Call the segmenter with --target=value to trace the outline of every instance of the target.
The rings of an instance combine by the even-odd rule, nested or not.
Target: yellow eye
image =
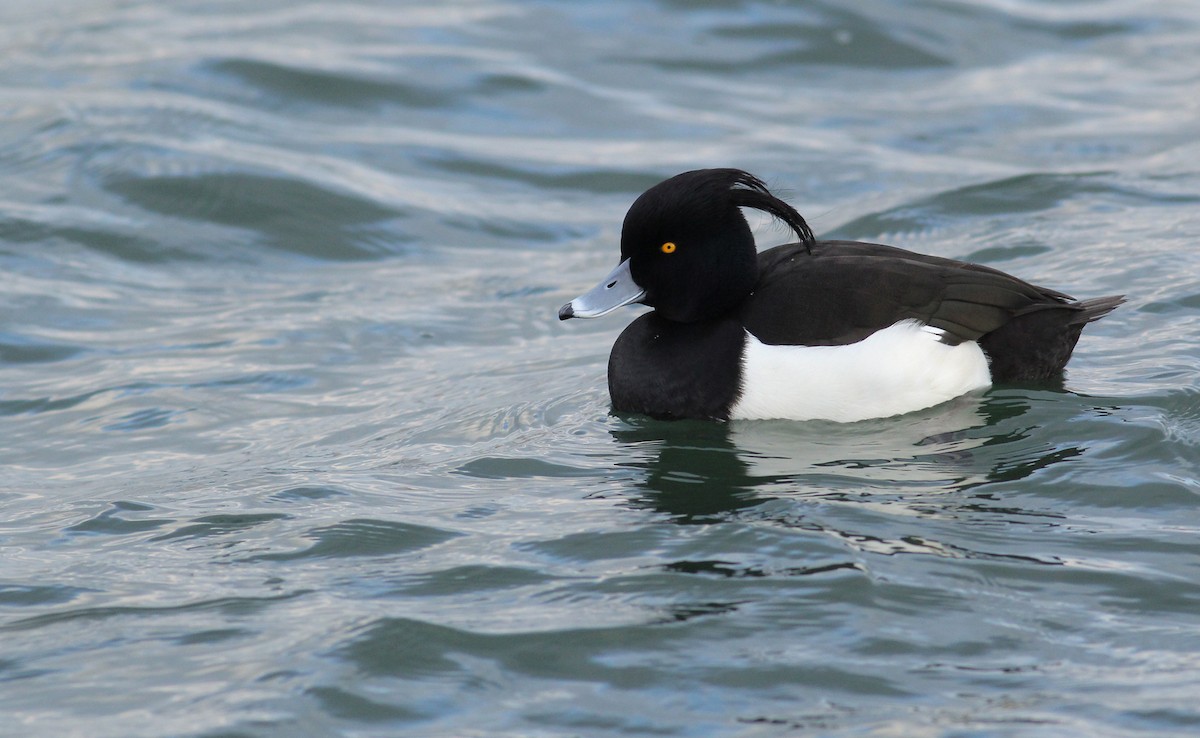
[[[661,245],[660,250],[665,254],[670,254],[676,251],[677,245],[673,242],[666,242]]]

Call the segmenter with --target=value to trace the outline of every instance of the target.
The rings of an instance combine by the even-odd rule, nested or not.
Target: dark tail
[[[981,339],[980,344],[989,359],[993,382],[1000,384],[1016,382],[1040,382],[1060,378],[1085,325],[1102,317],[1124,302],[1124,296],[1107,296],[1065,304],[1041,304],[1045,309],[1031,311],[1017,317]]]
[[[1071,319],[1070,324],[1081,326],[1101,318],[1126,301],[1124,295],[1118,295],[1090,299],[1077,302],[1073,305],[1081,310]]]

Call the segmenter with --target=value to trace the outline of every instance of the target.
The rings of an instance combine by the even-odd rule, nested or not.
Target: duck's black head
[[[758,279],[756,246],[741,207],[760,209],[784,221],[806,243],[814,237],[804,219],[789,205],[771,194],[761,180],[740,169],[705,169],[681,173],[650,188],[635,201],[626,215],[621,236],[621,265],[595,289],[563,307],[559,317],[593,317],[608,312],[620,304],[636,301],[654,307],[661,317],[678,322],[693,322],[713,318],[729,311],[749,295]]]

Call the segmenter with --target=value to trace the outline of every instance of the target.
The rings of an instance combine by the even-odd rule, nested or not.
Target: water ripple
[[[255,556],[253,560],[286,561],[301,559],[312,559],[391,555],[429,547],[455,538],[458,534],[424,526],[380,520],[363,519],[347,521],[307,532],[304,537],[316,541],[307,548],[293,552],[262,554]]]
[[[890,2],[541,2],[166,3],[60,0],[51,14],[29,3],[0,4],[0,275],[0,454],[4,572],[0,587],[0,712],[26,736],[234,736],[317,734],[860,735],[1185,733],[1200,722],[1197,611],[1200,292],[1198,132],[1194,107],[1200,17],[1191,3]],[[1130,303],[1086,331],[1061,387],[1001,387],[910,416],[858,423],[662,423],[610,413],[604,377],[608,350],[636,307],[603,321],[559,323],[554,310],[613,265],[628,204],[660,177],[701,166],[743,166],[763,176],[822,231],[984,262],[1078,296],[1129,293]],[[750,218],[762,248],[788,236],[763,219]]]

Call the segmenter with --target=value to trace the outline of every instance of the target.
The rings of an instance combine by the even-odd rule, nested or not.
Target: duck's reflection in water
[[[956,507],[987,508],[990,495],[978,489],[990,481],[1020,479],[1044,467],[1082,453],[1073,447],[1023,448],[1018,460],[993,448],[1022,440],[1029,429],[1019,419],[1029,408],[1029,402],[1014,396],[971,395],[923,411],[896,417],[848,424],[792,421],[666,422],[629,417],[613,438],[633,449],[628,466],[645,470],[637,485],[641,493],[632,503],[671,515],[677,522],[705,522],[716,516],[750,508],[779,497],[850,501],[869,505],[883,497],[890,506],[909,498],[924,511],[933,497],[958,492],[947,504]]]

